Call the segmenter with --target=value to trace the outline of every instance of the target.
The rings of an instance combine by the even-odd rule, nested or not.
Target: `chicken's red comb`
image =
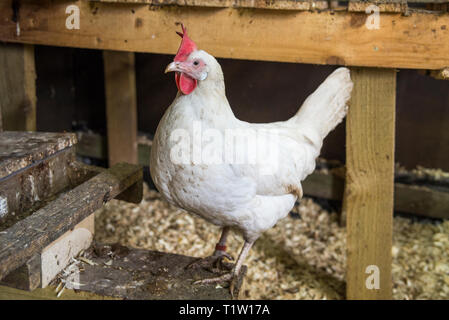
[[[185,61],[187,58],[193,51],[197,50],[197,47],[195,43],[188,37],[186,28],[185,28],[183,24],[181,24],[182,29],[182,33],[180,32],[176,32],[182,39],[181,44],[176,55],[174,59],[174,61]]]

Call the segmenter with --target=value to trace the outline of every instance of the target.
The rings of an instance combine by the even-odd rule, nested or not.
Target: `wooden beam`
[[[3,130],[26,131],[36,131],[36,91],[35,82],[36,76],[34,56],[34,47],[31,45],[9,44],[0,44],[0,70],[2,70],[2,75],[0,78],[0,109],[2,113],[0,120],[3,118]]]
[[[326,1],[292,0],[221,0],[91,0],[91,1],[115,3],[131,3],[150,4],[156,6],[165,6],[170,5],[204,7],[223,7],[246,8],[270,9],[277,10],[303,10],[305,7],[308,10],[320,10],[324,4],[319,3]],[[409,0],[405,2],[402,0],[371,1],[361,0],[349,0],[348,6],[353,5],[366,6],[370,4],[383,5],[391,5],[413,3],[444,3],[449,1],[447,0]],[[328,8],[327,4],[324,8]],[[312,4],[317,3],[317,5]]]
[[[58,299],[62,300],[69,299],[108,299],[145,300],[228,300],[232,298],[228,287],[219,287],[215,284],[201,285],[192,285],[193,280],[213,277],[217,274],[202,267],[188,268],[198,258],[169,253],[124,247],[118,244],[107,245],[94,242],[89,249],[85,250],[84,257],[88,257],[91,264],[82,262],[79,266],[83,271],[69,277],[62,277],[65,281],[65,289]],[[0,299],[57,299],[55,287],[51,285],[46,289],[37,289],[31,292],[9,288],[0,285]],[[237,279],[235,289],[235,296],[237,296],[248,267],[244,266]],[[227,266],[232,267],[232,265],[225,262]]]
[[[106,103],[107,124],[108,138],[108,149],[109,167],[121,162],[126,162],[134,164],[138,163],[137,142],[137,110],[134,59],[134,53],[111,51],[104,51],[103,56],[104,64]]]
[[[41,254],[34,254],[25,264],[13,271],[8,274],[5,278],[0,281],[0,284],[19,289],[29,291],[31,291],[37,288],[41,285]]]
[[[0,103],[0,132],[4,131],[3,130],[3,126],[2,113],[2,107]]]
[[[30,216],[18,222],[0,234],[0,279],[25,263],[34,255],[41,252],[47,246],[76,225],[96,210],[102,207],[104,203],[114,198],[142,179],[143,173],[140,166],[125,164],[119,164],[106,171],[101,173],[84,183],[63,195]]]
[[[0,135],[0,179],[6,178],[9,175],[33,165],[63,150],[72,146],[77,143],[76,134],[70,133],[18,132],[2,132]]]
[[[344,205],[347,216],[347,299],[392,299],[391,257],[392,239],[394,170],[395,107],[396,77],[396,71],[392,69],[386,69],[354,68],[351,73],[354,85],[347,118],[346,157],[347,175]],[[377,287],[376,280],[377,274],[379,281]]]
[[[94,225],[95,215],[91,214],[73,228],[42,250],[42,252],[35,255],[25,264],[8,274],[0,283],[9,287],[31,291],[39,287],[43,288],[47,287],[54,278],[73,261],[72,258],[76,257],[81,251],[89,248],[92,242],[95,228]]]
[[[12,18],[11,0],[0,3],[0,40],[14,42],[113,50],[175,54],[179,45],[179,38],[174,32],[177,28],[175,22],[181,21],[188,27],[189,33],[199,47],[218,57],[316,64],[337,64],[355,66],[368,66],[425,69],[443,69],[449,65],[449,14],[437,14],[425,12],[412,12],[407,16],[397,13],[380,14],[380,29],[368,29],[365,25],[368,15],[362,12],[318,12],[221,8],[167,7],[150,7],[140,4],[117,4],[83,1],[77,3],[81,13],[81,29],[65,29],[67,3],[47,0],[29,0],[21,2],[20,35],[17,35],[17,24]]]
[[[43,249],[40,255],[41,257],[41,283],[40,287],[44,288],[48,286],[55,277],[64,269],[73,262],[73,260],[80,252],[89,248],[93,240],[95,232],[95,214],[92,213],[73,228],[61,236]]]
[[[134,4],[138,3],[143,4],[149,4],[155,6],[174,6],[172,5],[181,6],[201,7],[224,8],[231,7],[234,8],[250,8],[261,9],[284,10],[323,10],[329,8],[329,2],[321,0],[314,1],[304,0],[277,0],[273,1],[259,0],[93,0],[98,2],[115,3],[121,3]]]
[[[49,286],[45,288],[38,288],[32,291],[28,291],[9,287],[0,285],[0,300],[119,300],[119,298],[110,297],[83,291],[70,289],[64,289],[64,293],[59,297],[57,295],[55,286]]]

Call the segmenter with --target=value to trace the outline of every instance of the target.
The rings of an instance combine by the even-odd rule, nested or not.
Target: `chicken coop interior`
[[[449,0],[375,0],[371,1],[251,0],[4,0],[0,5],[0,299],[125,299],[372,300],[449,300]],[[231,181],[192,171],[188,185],[163,184],[166,168],[158,160],[168,137],[159,132],[168,122],[167,109],[194,100],[184,86],[193,82],[193,90],[206,90],[213,71],[195,78],[168,69],[186,62],[179,57],[188,40],[217,59],[223,73],[227,100],[236,118],[250,125],[289,122],[305,114],[298,123],[306,128],[326,117],[326,111],[309,111],[315,101],[328,99],[320,105],[340,104],[342,114],[317,143],[306,137],[306,144],[322,146],[314,165],[298,188],[288,185],[293,208],[256,238],[232,224],[226,246],[221,242],[228,227],[213,224],[176,203],[183,193],[206,181],[215,202],[237,207],[226,195],[240,192],[237,187],[247,173]],[[296,148],[282,153],[281,171],[293,172]],[[234,271],[231,283],[198,282],[221,275],[225,269]],[[218,251],[228,252],[211,268],[200,266],[202,260]],[[277,179],[263,186],[275,195]],[[175,198],[168,202],[167,192]]]

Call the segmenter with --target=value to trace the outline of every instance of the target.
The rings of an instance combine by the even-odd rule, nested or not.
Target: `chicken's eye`
[[[200,65],[199,64],[199,61],[196,60],[192,63],[196,66]]]

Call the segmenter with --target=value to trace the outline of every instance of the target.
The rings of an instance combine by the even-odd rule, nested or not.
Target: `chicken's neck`
[[[227,122],[230,124],[237,120],[234,115],[225,94],[225,87],[223,77],[217,78],[218,79],[213,78],[199,82],[197,87],[190,95],[183,95],[179,93],[177,98],[184,108],[189,109],[189,112],[196,120],[215,123],[219,118],[221,122]]]

